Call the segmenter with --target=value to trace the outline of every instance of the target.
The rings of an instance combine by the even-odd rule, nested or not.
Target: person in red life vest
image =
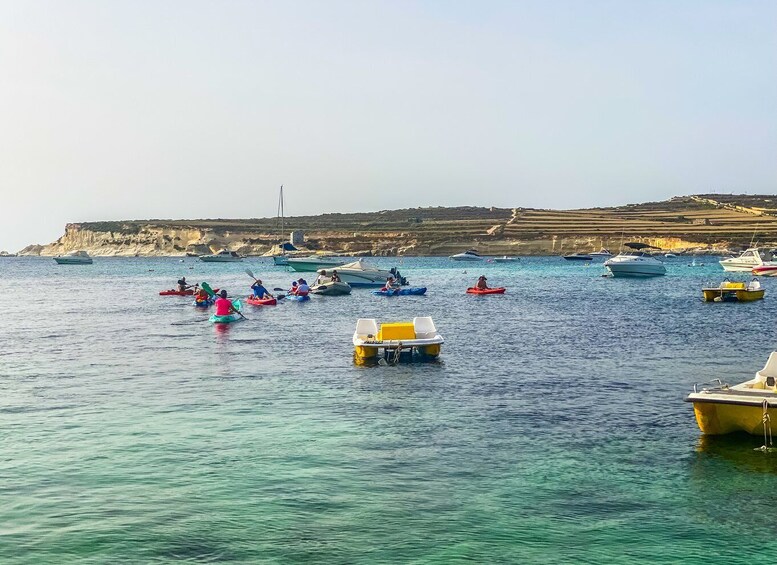
[[[298,288],[298,284],[297,281],[293,281],[291,287],[287,292],[288,295],[297,295]]]
[[[231,301],[227,297],[227,290],[221,290],[219,297],[215,302],[215,306],[216,310],[215,315],[218,316],[226,316],[232,313],[237,311]]]

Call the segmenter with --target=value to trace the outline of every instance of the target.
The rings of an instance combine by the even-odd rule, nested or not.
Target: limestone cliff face
[[[49,245],[31,245],[21,251],[21,255],[52,256],[85,249],[91,256],[176,256],[209,254],[225,249],[236,251],[242,255],[268,255],[279,252],[276,234],[258,232],[248,228],[226,230],[132,222],[125,224],[66,224],[64,235]],[[569,253],[577,251],[598,251],[602,246],[615,252],[620,248],[621,236],[580,237],[548,234],[540,237],[509,237],[497,230],[467,237],[424,238],[410,231],[388,231],[364,233],[333,230],[309,231],[303,252],[327,251],[345,255],[362,256],[424,255],[433,256],[444,256],[459,252],[467,248],[476,248],[485,255],[548,255]],[[665,249],[680,250],[702,249],[719,250],[723,245],[712,246],[679,238],[655,237],[631,237],[630,241],[639,241]]]
[[[65,234],[52,244],[41,246],[28,246],[21,254],[51,256],[80,250],[84,250],[95,256],[181,256],[187,253],[200,254],[214,253],[222,249],[234,250],[246,255],[264,253],[272,244],[273,236],[248,232],[218,232],[214,230],[150,224],[133,224],[116,225],[113,229],[97,229],[89,225],[67,224],[65,228]]]
[[[124,221],[68,224],[62,237],[52,244],[25,248],[24,254],[54,255],[83,249],[95,256],[174,255],[214,253],[224,249],[247,255],[271,254],[291,231],[303,231],[306,237],[303,252],[326,251],[349,255],[450,255],[472,247],[486,255],[542,255],[597,251],[601,246],[616,252],[624,241],[637,241],[673,251],[721,251],[729,247],[745,248],[756,234],[760,246],[777,246],[777,197],[745,195],[701,195],[625,206],[574,210],[554,210],[523,208],[433,207],[344,214],[327,214],[284,218],[283,235],[277,218]]]

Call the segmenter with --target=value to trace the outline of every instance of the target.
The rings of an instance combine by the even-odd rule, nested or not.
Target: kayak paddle
[[[201,288],[205,290],[208,294],[211,299],[215,296],[215,293],[207,282],[202,282],[200,285]]]

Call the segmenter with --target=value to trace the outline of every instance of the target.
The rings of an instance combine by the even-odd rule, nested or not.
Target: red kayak
[[[503,287],[484,289],[478,289],[473,287],[467,289],[465,293],[472,294],[480,295],[497,294],[504,294],[507,289]]]
[[[260,299],[252,297],[249,297],[244,301],[248,304],[255,306],[273,306],[277,304],[277,299],[273,298]]]
[[[189,296],[194,294],[194,291],[190,289],[185,291],[173,290],[168,290],[159,292],[159,296]]]

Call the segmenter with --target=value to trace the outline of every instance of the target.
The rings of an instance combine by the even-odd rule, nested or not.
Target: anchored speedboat
[[[199,256],[199,260],[205,262],[241,262],[243,259],[239,254],[233,251],[223,250],[216,254]]]
[[[483,260],[482,256],[476,251],[471,249],[464,252],[452,255],[449,258],[455,261],[479,261]]]
[[[703,433],[712,435],[732,433],[741,431],[755,435],[762,435],[766,430],[765,426],[770,426],[771,417],[777,418],[777,351],[771,353],[764,368],[757,372],[753,379],[732,386],[718,379],[701,384],[695,384],[693,392],[685,399],[693,404],[694,411],[698,426]]]
[[[756,268],[772,261],[773,257],[771,252],[763,250],[757,247],[750,247],[737,257],[731,257],[718,261],[725,271],[744,271],[751,272],[755,266]]]
[[[65,255],[54,256],[54,259],[57,264],[69,265],[78,264],[92,264],[93,260],[86,251],[75,251]]]
[[[606,261],[604,265],[614,277],[648,277],[666,275],[666,269],[663,263],[644,250],[649,249],[659,249],[655,247],[641,243],[635,242],[623,244],[631,250],[629,251],[620,253],[616,256]]]
[[[431,317],[416,317],[410,322],[383,323],[379,325],[375,319],[358,318],[353,339],[356,361],[363,361],[376,358],[382,353],[386,357],[392,355],[398,360],[402,352],[413,353],[428,358],[438,358],[444,339],[439,335]]]

